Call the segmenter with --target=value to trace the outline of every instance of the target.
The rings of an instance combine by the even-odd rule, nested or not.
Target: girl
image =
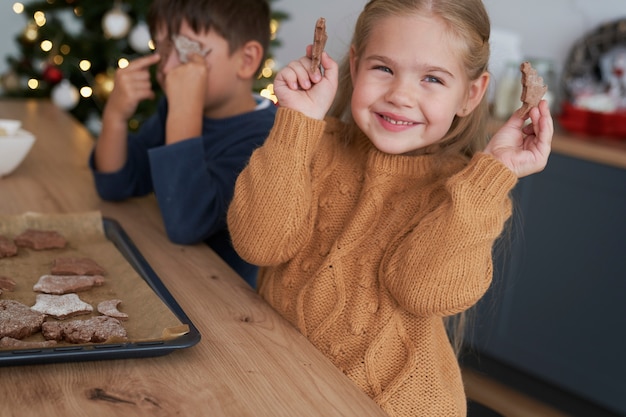
[[[341,68],[325,53],[322,58],[323,71],[310,71],[310,44],[306,56],[289,64],[276,76],[275,89],[280,105],[274,126],[265,144],[254,152],[249,164],[239,177],[227,218],[235,248],[246,261],[260,265],[259,293],[391,416],[465,416],[466,403],[460,370],[442,319],[472,307],[486,291],[492,279],[491,247],[513,210],[508,195],[519,177],[543,170],[547,162],[554,127],[546,102],[532,109],[528,126],[516,113],[485,147],[490,23],[481,0],[370,0],[357,21],[348,57]]]

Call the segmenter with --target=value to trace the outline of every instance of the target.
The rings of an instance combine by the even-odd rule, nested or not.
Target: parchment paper
[[[85,257],[93,259],[106,270],[104,285],[76,293],[83,301],[91,304],[94,309],[93,313],[72,317],[64,320],[85,319],[99,315],[97,308],[98,302],[110,299],[120,299],[119,310],[128,314],[129,318],[121,322],[127,331],[129,342],[173,339],[189,332],[188,326],[182,323],[146,282],[133,268],[110,240],[106,237],[100,211],[66,214],[55,214],[25,213],[21,215],[0,215],[0,234],[12,239],[26,229],[55,230],[67,238],[68,244],[65,249],[34,250],[20,247],[17,256],[0,258],[0,275],[13,279],[17,284],[14,292],[5,291],[0,295],[0,299],[14,299],[30,307],[34,306],[37,292],[33,291],[33,286],[41,275],[49,274],[53,259],[60,257]],[[44,340],[40,332],[23,340],[34,341]],[[57,320],[48,316],[47,320]]]

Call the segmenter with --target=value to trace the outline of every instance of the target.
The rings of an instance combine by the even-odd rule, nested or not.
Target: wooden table
[[[139,198],[119,203],[102,202],[96,194],[87,162],[94,140],[85,128],[64,112],[46,100],[0,100],[0,118],[21,119],[25,129],[35,134],[36,142],[26,159],[11,175],[0,179],[0,213],[19,214],[28,211],[47,213],[81,212],[95,210],[118,221],[201,333],[203,339],[196,345],[162,357],[0,367],[0,416],[174,416],[272,416],[330,416],[381,417],[387,415],[267,304],[237,275],[205,245],[181,246],[168,241],[154,197]]]

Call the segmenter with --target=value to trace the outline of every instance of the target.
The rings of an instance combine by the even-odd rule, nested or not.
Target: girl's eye
[[[429,83],[435,83],[442,84],[442,82],[439,78],[432,76],[426,76],[423,80]]]
[[[393,73],[390,68],[385,66],[379,65],[373,67],[375,68],[373,69],[385,72],[392,74],[394,74]]]

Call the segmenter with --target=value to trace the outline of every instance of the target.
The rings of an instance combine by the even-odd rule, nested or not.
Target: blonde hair
[[[376,25],[380,19],[392,16],[404,16],[414,14],[439,18],[446,24],[453,37],[463,49],[462,58],[468,80],[475,80],[487,71],[489,58],[489,46],[490,24],[488,15],[481,0],[370,0],[363,9],[356,23],[351,44],[357,58],[361,56],[370,37],[375,36]],[[464,117],[455,116],[451,126],[444,138],[427,150],[430,154],[442,149],[448,152],[456,152],[469,156],[485,147],[487,140],[488,101],[485,94],[482,100],[475,110]],[[350,106],[353,89],[350,71],[350,58],[347,54],[340,65],[338,93],[328,115],[339,118],[348,123],[348,129],[353,133],[357,128],[352,118]]]

